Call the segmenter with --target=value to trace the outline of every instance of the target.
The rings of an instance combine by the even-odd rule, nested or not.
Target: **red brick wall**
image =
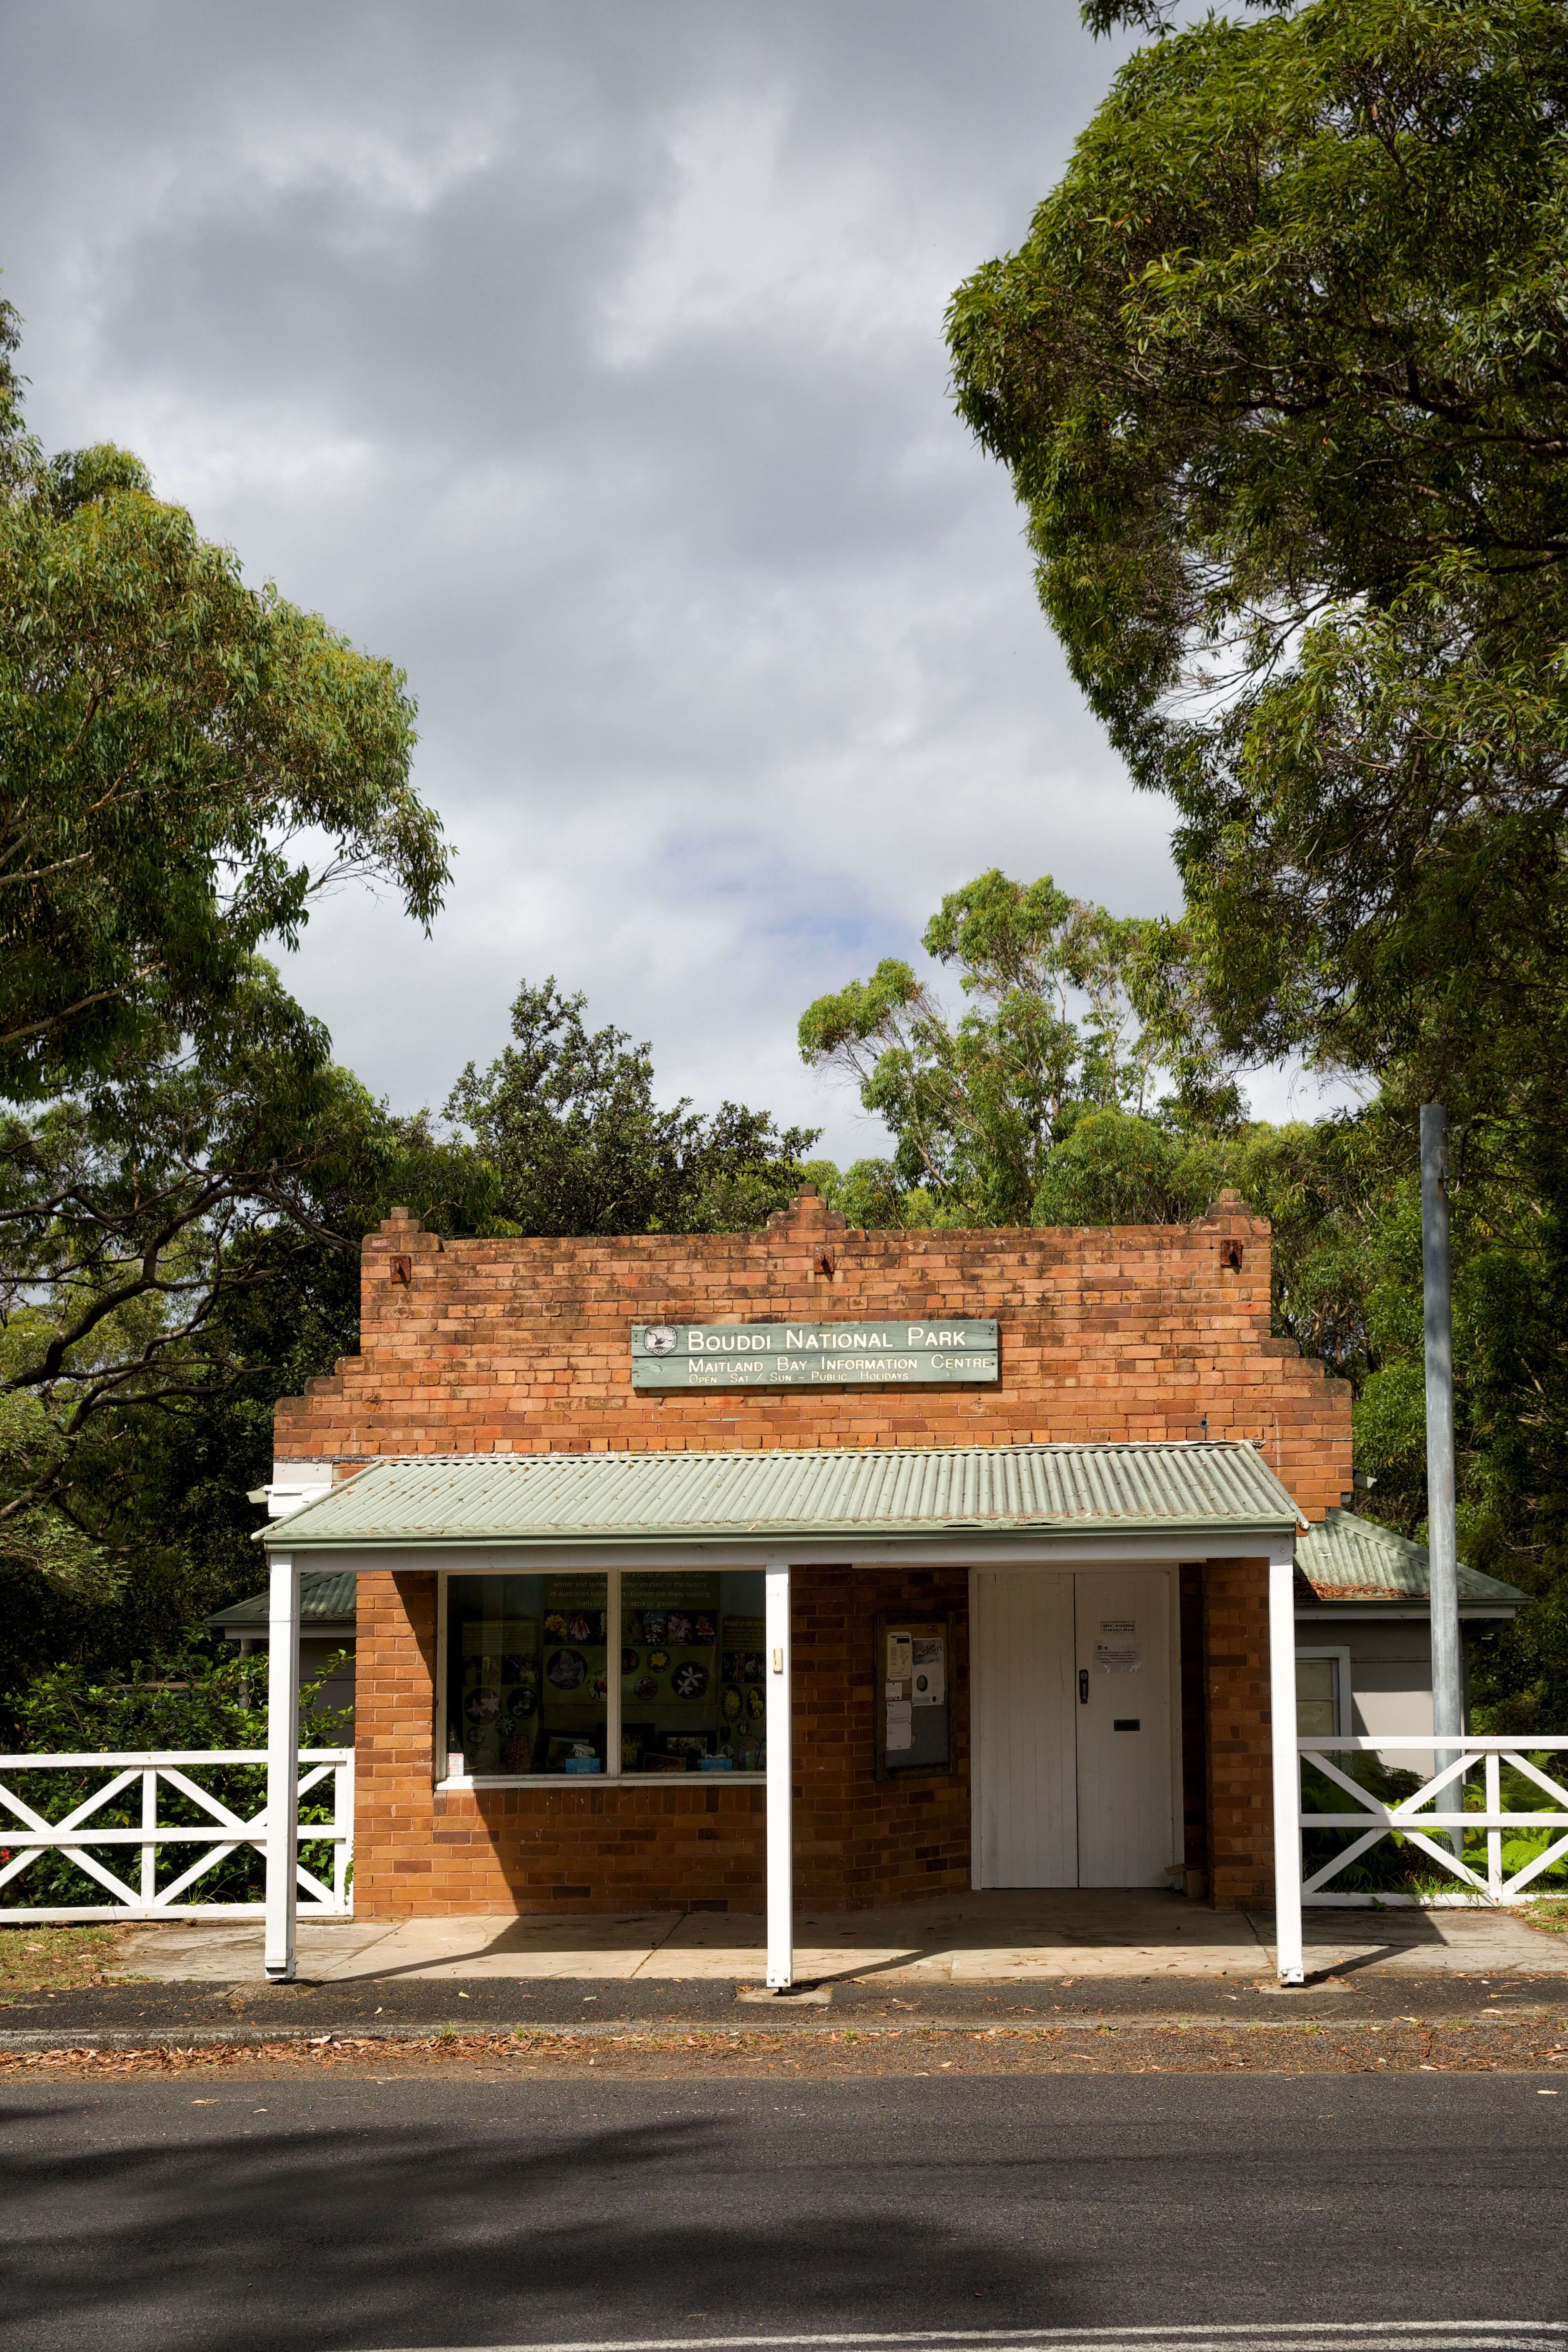
[[[700,1777],[438,1792],[433,1787],[435,1577],[374,1572],[359,1579],[355,1911],[363,1918],[485,1912],[665,1908],[762,1909],[763,1895],[763,1790]],[[901,1573],[821,1568],[795,1572],[793,1584],[796,1896],[823,1910],[966,1889],[970,1879],[967,1682],[967,1579],[963,1570]],[[878,1610],[953,1615],[955,1690],[952,1773],[875,1779],[873,1620]]]
[[[1270,1746],[1271,1698],[1267,1559],[1209,1560],[1204,1573],[1204,1618],[1210,1898],[1220,1908],[1273,1904],[1273,1833]]]
[[[847,1230],[810,1191],[763,1234],[442,1242],[408,1220],[391,1220],[364,1244],[361,1353],[276,1409],[276,1454],[286,1460],[457,1452],[647,1450],[1174,1439],[1211,1436],[1255,1438],[1309,1516],[1318,1519],[1351,1488],[1350,1391],[1269,1332],[1269,1233],[1230,1195],[1193,1226],[869,1234]],[[633,1321],[844,1319],[909,1315],[999,1318],[1003,1376],[994,1388],[637,1393],[631,1387],[629,1332]],[[1240,1271],[1226,1267],[1226,1244],[1240,1250]]]
[[[1350,1391],[1269,1333],[1269,1234],[1233,1195],[1192,1226],[877,1234],[847,1230],[809,1191],[763,1234],[443,1243],[400,1216],[365,1243],[361,1353],[277,1409],[278,1456],[356,1463],[379,1454],[1181,1439],[1254,1437],[1310,1517],[1319,1517],[1351,1487]],[[361,1578],[356,1902],[366,1916],[459,1910],[761,1903],[762,1790],[699,1782],[435,1793],[432,1787],[434,1580]],[[816,1906],[952,1891],[969,1883],[967,1673],[957,1674],[959,1770],[940,1783],[876,1782],[872,1774],[870,1616],[878,1607],[964,1608],[961,1573],[918,1595],[913,1580],[825,1569],[797,1577],[797,1893]],[[632,1321],[843,1319],[905,1315],[999,1318],[1003,1377],[994,1389],[637,1394],[630,1383]],[[1211,1890],[1221,1905],[1265,1898],[1271,1860],[1266,1574],[1260,1563],[1210,1563],[1204,1579],[1204,1752]]]

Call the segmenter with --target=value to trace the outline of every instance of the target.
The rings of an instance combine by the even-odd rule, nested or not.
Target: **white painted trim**
[[[269,1558],[268,1672],[264,1969],[268,1981],[290,1981],[296,1973],[298,1765],[300,1572],[297,1556],[274,1550]]]
[[[1258,1559],[1295,1539],[1276,1527],[1209,1535],[1191,1528],[1077,1536],[1061,1534],[991,1536],[979,1529],[930,1538],[888,1539],[847,1537],[791,1540],[789,1557],[794,1567],[872,1568],[1013,1566],[1026,1568],[1171,1566],[1195,1559]],[[673,1568],[765,1570],[770,1556],[756,1542],[689,1539],[652,1544],[505,1543],[300,1548],[299,1558],[312,1570],[362,1572],[379,1570],[477,1574],[658,1570]]]
[[[623,1719],[623,1677],[621,1670],[621,1654],[623,1645],[622,1570],[613,1566],[606,1570],[606,1671],[605,1778],[619,1780],[623,1776],[622,1723]]]
[[[558,1790],[587,1785],[604,1787],[606,1776],[574,1776],[559,1774],[512,1776],[495,1775],[455,1777],[435,1784],[440,1792],[466,1790],[529,1788]],[[684,1775],[684,1785],[766,1787],[766,1772],[729,1772]],[[621,1786],[631,1790],[667,1789],[681,1776],[637,1771],[618,1775]]]
[[[766,1717],[766,1850],[767,1987],[785,1990],[793,1984],[793,1857],[791,1579],[789,1562],[774,1557],[765,1561],[764,1612]]]
[[[968,1633],[969,1741],[971,1833],[971,1886],[974,1891],[983,1887],[980,1873],[982,1844],[981,1795],[984,1768],[982,1727],[984,1717],[983,1678],[979,1664],[984,1653],[980,1637],[980,1577],[973,1565],[967,1574]]]
[[[448,1677],[449,1674],[447,1571],[437,1574],[437,1631],[434,1705],[435,1708],[432,1744],[432,1769],[435,1787],[463,1785],[463,1781],[445,1779],[443,1768],[449,1765]]]
[[[1271,1739],[1274,1824],[1277,1969],[1280,1982],[1295,1986],[1304,1981],[1300,1775],[1297,1744],[1294,1610],[1294,1546],[1271,1549],[1268,1570]]]
[[[1185,1864],[1185,1832],[1182,1682],[1181,1564],[1175,1564],[1168,1571],[1168,1598],[1167,1646],[1170,1684],[1170,1718],[1171,1864],[1180,1874],[1173,1881],[1177,1892],[1184,1888]]]

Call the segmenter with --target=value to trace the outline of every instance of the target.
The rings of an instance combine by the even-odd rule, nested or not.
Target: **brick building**
[[[1350,1499],[1350,1391],[1269,1331],[1269,1231],[1232,1194],[1190,1226],[900,1233],[852,1232],[808,1189],[761,1234],[443,1242],[399,1211],[364,1244],[362,1351],[278,1408],[271,1550],[275,1674],[303,1567],[354,1570],[358,1582],[355,1908],[363,1916],[661,1906],[770,1911],[770,1979],[787,1980],[790,1899],[847,1906],[989,1885],[1172,1885],[1226,1906],[1274,1899],[1276,1802],[1270,1722],[1291,1667],[1295,1539]]]

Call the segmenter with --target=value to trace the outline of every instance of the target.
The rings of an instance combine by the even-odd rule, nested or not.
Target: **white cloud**
[[[353,1066],[401,1106],[442,1098],[462,1062],[497,1050],[520,974],[586,989],[592,1014],[653,1039],[661,1085],[709,1103],[729,1095],[826,1124],[839,1153],[869,1149],[868,1123],[796,1061],[794,1025],[809,998],[913,942],[942,894],[993,863],[1139,912],[1173,903],[1165,811],[1133,793],[1085,710],[1037,609],[1016,509],[948,407],[941,314],[959,277],[1024,234],[1113,60],[1039,0],[797,1],[779,11],[715,0],[470,0],[463,6],[270,0],[266,11],[214,10],[202,0],[13,0],[0,115],[5,289],[26,315],[31,419],[53,446],[110,436],[142,450],[161,485],[261,576],[406,668],[422,707],[418,778],[459,851],[452,899],[427,943],[384,901],[345,893],[314,919],[293,977]]]

